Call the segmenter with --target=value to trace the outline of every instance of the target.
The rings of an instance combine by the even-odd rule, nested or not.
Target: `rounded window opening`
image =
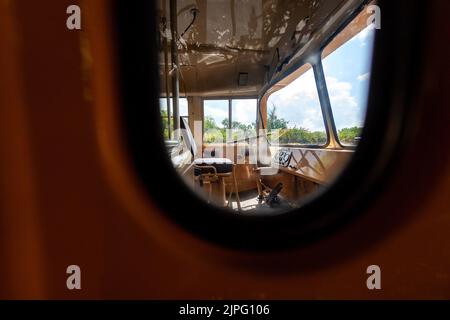
[[[367,6],[367,1],[315,1],[295,2],[265,1],[218,1],[211,2],[185,1],[159,1],[160,37],[160,109],[164,140],[174,168],[192,190],[206,202],[218,208],[225,208],[237,215],[273,215],[300,208],[332,185],[345,169],[364,137],[363,132],[367,108],[373,46],[376,29],[373,6]]]

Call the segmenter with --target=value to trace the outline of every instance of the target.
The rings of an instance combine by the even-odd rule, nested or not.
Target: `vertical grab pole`
[[[177,0],[170,0],[170,20],[172,36],[171,48],[172,62],[172,68],[173,66],[172,75],[172,87],[173,109],[173,114],[174,120],[173,126],[174,132],[178,132],[178,129],[180,129],[179,104],[179,63],[177,41],[178,37],[177,12]],[[174,139],[178,140],[180,138],[178,136],[174,136]]]
[[[171,101],[170,97],[169,76],[169,55],[168,51],[167,30],[167,21],[166,0],[163,0],[163,8],[164,16],[163,20],[164,34],[163,40],[164,54],[165,79],[166,103],[167,107],[168,135],[169,141],[172,137],[171,136],[172,129],[171,122]]]

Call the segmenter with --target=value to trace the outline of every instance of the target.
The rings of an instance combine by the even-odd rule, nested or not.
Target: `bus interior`
[[[361,0],[293,1],[263,0],[232,1],[159,0],[158,5],[159,32],[158,36],[161,128],[168,154],[176,171],[197,195],[212,205],[229,209],[238,215],[274,214],[298,208],[328,188],[342,173],[350,161],[364,135],[364,127],[369,91],[373,47],[378,26],[376,3]]]

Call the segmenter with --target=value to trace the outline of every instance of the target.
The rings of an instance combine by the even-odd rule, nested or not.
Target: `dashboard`
[[[281,172],[308,180],[318,184],[325,185],[331,183],[335,178],[334,173],[342,170],[349,160],[354,151],[348,150],[318,149],[306,148],[285,148],[277,149],[273,148],[272,151],[274,155],[272,159],[273,165],[277,166]]]
[[[275,155],[273,159],[273,162],[278,165],[282,167],[289,167],[292,157],[292,151],[291,151],[288,149],[280,149]]]

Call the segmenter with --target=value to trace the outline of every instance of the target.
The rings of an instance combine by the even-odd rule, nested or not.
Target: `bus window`
[[[159,98],[161,117],[163,125],[164,135],[164,139],[166,140],[170,140],[169,133],[168,119],[167,106],[167,99],[165,98]],[[179,101],[179,107],[180,117],[185,118],[188,120],[189,116],[188,109],[188,102],[186,98],[180,98]],[[171,128],[171,134],[173,131],[173,114],[172,99],[170,99],[170,106],[171,122],[170,120]]]
[[[232,141],[242,139],[249,136],[254,136],[256,132],[257,99],[244,99],[239,98],[235,99],[211,100],[204,100],[204,142],[206,143]],[[228,121],[231,115],[231,123]]]
[[[358,17],[343,30],[325,49],[323,53],[323,65],[335,123],[340,143],[345,146],[356,146],[360,140],[365,118],[367,105],[373,46],[375,31],[372,25],[368,27],[360,22],[365,20]]]
[[[232,119],[231,128],[233,131],[233,140],[235,140],[247,137],[256,135],[257,99],[232,99],[232,110],[231,115]]]
[[[324,145],[327,141],[327,136],[314,75],[312,68],[308,68],[308,70],[295,80],[282,89],[270,95],[267,104],[267,128],[269,132],[278,130],[278,137],[272,137],[272,141],[277,141],[281,145]]]
[[[203,105],[204,118],[203,129],[204,130],[203,139],[204,143],[210,143],[217,142],[222,143],[226,141],[226,130],[228,126],[229,110],[229,100],[204,100]]]

